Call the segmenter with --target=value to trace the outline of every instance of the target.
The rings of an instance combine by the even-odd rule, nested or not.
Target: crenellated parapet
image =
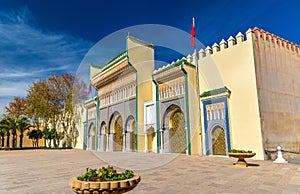
[[[275,46],[282,47],[280,48],[286,49],[298,55],[299,57],[300,50],[300,46],[294,43],[284,39],[280,37],[263,30],[264,29],[260,29],[256,27],[251,31],[253,32],[254,36],[257,40],[260,40],[267,43],[272,44]]]
[[[215,43],[211,46],[212,47],[208,46],[204,49],[199,50],[198,54],[199,58],[200,59],[205,57],[211,55],[221,52],[235,46],[236,45],[246,41],[251,37],[252,31],[250,28],[246,33],[246,37],[243,33],[239,32],[235,37],[231,36],[227,40],[222,39],[219,44],[217,43]],[[187,57],[187,59],[191,64],[193,61],[193,56],[189,54]]]
[[[243,33],[239,32],[235,37],[231,36],[226,40],[222,39],[219,44],[215,43],[211,46],[212,47],[208,46],[204,49],[199,50],[198,53],[199,59],[227,50],[236,46],[248,40],[252,37],[257,39],[258,38],[266,42],[269,42],[291,51],[291,52],[295,52],[298,55],[300,55],[300,46],[292,42],[286,40],[268,32],[263,30],[256,27],[252,29],[249,28],[246,32],[245,35]],[[191,64],[193,61],[193,55],[188,54],[187,59]]]

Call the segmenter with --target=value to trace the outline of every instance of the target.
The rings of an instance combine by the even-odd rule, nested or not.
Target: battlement
[[[294,43],[284,39],[280,37],[263,30],[264,29],[258,29],[260,28],[255,27],[252,31],[257,39],[261,40],[266,42],[273,43],[273,44],[291,51],[291,52],[295,52],[295,53],[299,54],[300,50],[300,46]]]
[[[214,43],[211,47],[209,46],[206,47],[204,51],[204,49],[201,49],[198,53],[199,59],[203,58],[210,55],[217,53],[230,48],[236,45],[248,40],[252,35],[252,30],[250,29],[248,29],[244,36],[240,31],[235,37],[231,36],[227,40],[222,39],[218,45],[218,43]],[[187,58],[190,63],[193,62],[194,57],[194,53],[193,55],[188,55]],[[246,36],[246,40],[245,38]]]
[[[300,46],[296,44],[265,31],[256,27],[252,29],[249,28],[246,32],[245,35],[243,33],[239,32],[235,37],[231,36],[226,40],[222,39],[219,44],[215,43],[211,46],[212,47],[208,46],[204,49],[199,50],[198,54],[199,58],[200,59],[205,57],[211,55],[218,53],[231,48],[248,40],[252,37],[257,39],[259,38],[263,41],[272,43],[282,47],[282,48],[286,48],[286,49],[296,53],[296,54],[300,55]],[[191,55],[190,54],[186,57],[188,61],[188,62],[192,63],[193,62],[195,57],[195,53]]]

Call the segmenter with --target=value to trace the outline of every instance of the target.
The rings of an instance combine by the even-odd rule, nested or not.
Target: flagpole
[[[198,57],[196,48],[195,31],[195,19],[193,16],[192,21],[193,22],[192,24],[194,29],[193,30],[194,40],[192,40],[192,42],[194,49],[194,57],[195,63],[194,61],[196,68],[196,89],[198,104],[198,121],[200,133],[199,132],[200,138],[200,155],[203,155],[203,145],[202,140],[203,142],[202,134],[201,113],[201,107],[200,94],[199,77],[199,72]]]

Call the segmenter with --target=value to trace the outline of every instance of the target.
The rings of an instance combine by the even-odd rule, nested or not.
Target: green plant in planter
[[[129,170],[124,170],[123,172],[119,173],[112,167],[114,166],[109,166],[107,167],[103,167],[97,170],[98,169],[91,169],[87,168],[86,171],[86,173],[82,175],[77,177],[78,180],[85,181],[94,181],[98,182],[105,181],[112,181],[123,180],[128,179],[133,177],[134,175],[133,171]]]
[[[232,149],[231,148],[230,153],[252,153],[251,149],[250,151],[249,149],[248,151],[244,150]]]

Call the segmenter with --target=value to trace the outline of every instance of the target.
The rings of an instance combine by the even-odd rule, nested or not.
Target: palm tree
[[[28,131],[31,126],[27,118],[25,117],[23,118],[21,118],[17,120],[17,129],[20,133],[19,138],[20,138],[19,145],[22,150],[23,140],[24,133],[27,129]]]
[[[6,121],[6,127],[8,131],[11,130],[12,136],[12,147],[15,148],[16,148],[17,144],[17,119],[14,117],[7,117],[6,119],[7,123]]]
[[[1,143],[1,147],[4,147],[4,142],[5,138],[4,140],[6,132],[2,125],[3,125],[4,120],[3,118],[0,122],[0,129]]]
[[[27,134],[28,138],[32,140],[32,144],[34,144],[31,146],[35,147],[35,138],[36,130],[30,130],[32,131],[28,131]]]
[[[39,130],[34,129],[34,130],[29,131],[27,134],[30,140],[31,139],[32,139],[33,145],[33,147],[37,146],[36,147],[40,146],[38,144],[39,139],[42,139],[43,135],[42,131],[38,129]]]
[[[1,147],[4,147],[4,145],[6,130],[4,128],[3,129],[1,125],[2,121],[1,119],[0,124],[0,129],[1,143]]]
[[[9,144],[10,136],[10,130],[12,130],[13,139],[12,140],[12,144],[15,149],[16,145],[16,140],[17,142],[16,133],[16,120],[15,118],[5,117],[1,122],[1,128],[6,132],[7,138],[6,146],[9,147],[10,147],[10,142]]]

